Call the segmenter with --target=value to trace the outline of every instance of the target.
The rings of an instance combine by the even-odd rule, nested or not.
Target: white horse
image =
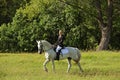
[[[52,68],[55,73],[55,68],[54,61],[56,57],[56,53],[53,48],[53,44],[52,46],[48,41],[44,40],[39,40],[41,41],[37,41],[38,50],[38,54],[39,52],[41,54],[44,50],[45,54],[45,57],[46,59],[44,63],[43,62],[44,69],[47,73],[48,71],[48,70],[46,66],[46,64],[50,61],[52,61]],[[81,55],[79,49],[78,48],[70,47],[66,47],[66,48],[68,51],[69,52],[61,55],[60,56],[60,60],[63,59],[68,59],[68,67],[67,72],[69,72],[71,67],[71,59],[73,59],[77,64],[80,70],[80,72],[84,72],[83,71],[81,67],[80,62],[79,63]]]

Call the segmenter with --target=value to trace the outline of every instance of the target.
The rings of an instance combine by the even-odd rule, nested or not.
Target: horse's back
[[[80,50],[78,48],[72,47],[66,47],[69,51],[71,53],[80,53]]]

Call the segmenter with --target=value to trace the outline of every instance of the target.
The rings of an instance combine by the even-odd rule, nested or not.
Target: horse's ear
[[[40,41],[36,40],[37,43]]]

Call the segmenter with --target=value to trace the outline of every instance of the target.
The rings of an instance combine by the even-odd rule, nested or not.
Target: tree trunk
[[[101,4],[100,0],[96,0],[96,6],[98,14],[97,20],[98,20],[101,32],[101,37],[102,35],[101,40],[100,42],[97,50],[106,50],[108,48],[110,37],[112,26],[112,8],[113,4],[112,0],[107,0],[108,2],[107,15],[107,22],[106,24],[103,20],[103,16],[102,13]]]
[[[109,43],[111,30],[107,27],[106,26],[105,30],[103,29],[101,30],[102,38],[101,36],[101,41],[100,42],[97,50],[105,50],[109,47],[108,46]]]

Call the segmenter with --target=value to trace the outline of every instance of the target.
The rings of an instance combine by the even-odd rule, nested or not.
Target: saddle
[[[67,48],[63,47],[65,48],[60,49],[57,53],[55,48],[54,51],[56,52],[56,56],[55,60],[59,60],[60,54],[63,58],[63,55],[67,54],[69,52]]]
[[[63,48],[65,49],[61,49],[61,54],[63,55],[68,53],[69,52],[67,48]]]

